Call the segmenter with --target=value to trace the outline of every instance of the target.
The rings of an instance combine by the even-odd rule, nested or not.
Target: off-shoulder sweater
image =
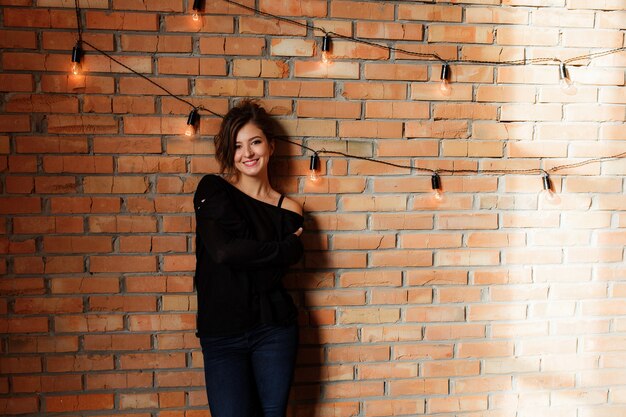
[[[194,203],[196,218],[196,267],[194,279],[198,299],[197,328],[197,337],[232,335],[243,332],[259,324],[289,324],[295,321],[297,313],[292,299],[283,287],[282,279],[288,267],[298,262],[304,252],[300,238],[293,234],[303,223],[303,217],[297,213],[256,199],[241,191],[220,176],[207,174],[200,182],[194,196]]]

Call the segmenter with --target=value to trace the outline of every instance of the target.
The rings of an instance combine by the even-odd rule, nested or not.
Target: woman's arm
[[[271,241],[267,242],[250,239],[245,226],[245,222],[240,218],[222,184],[218,184],[219,179],[214,177],[210,179],[201,181],[194,197],[194,203],[196,215],[196,231],[212,260],[217,263],[231,264],[232,266],[245,268],[252,266],[287,266],[298,262],[303,252],[303,247],[298,235],[302,232],[291,234],[281,241]]]

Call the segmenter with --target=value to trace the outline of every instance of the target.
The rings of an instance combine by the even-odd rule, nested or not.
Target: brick
[[[30,117],[26,115],[0,115],[0,132],[26,132],[30,131]]]
[[[529,21],[529,12],[527,11],[513,8],[498,8],[476,7],[474,8],[468,8],[466,12],[466,19],[468,23],[482,23],[526,25]]]
[[[53,396],[47,397],[46,407],[46,411],[51,412],[76,411],[89,410],[114,409],[114,394],[81,394],[79,395]]]
[[[192,40],[190,36],[162,35],[157,36],[151,35],[141,35],[127,34],[123,33],[121,36],[121,47],[123,51],[146,52],[175,53],[191,52],[192,48]]]
[[[406,98],[406,86],[399,84],[368,83],[354,82],[346,82],[343,86],[342,96],[348,99],[372,99],[386,100],[393,99],[400,100]]]
[[[442,250],[437,253],[435,259],[435,265],[448,266],[461,266],[466,265],[470,266],[485,265],[497,265],[500,261],[500,256],[499,251],[474,249],[468,250]]]
[[[271,56],[297,56],[310,57],[314,55],[314,43],[310,41],[295,39],[272,39],[271,44]]]
[[[284,80],[286,81],[269,81],[269,92],[270,96],[304,97],[334,97],[333,82],[315,81],[305,82]]]
[[[264,12],[271,14],[276,14],[290,16],[325,17],[327,12],[327,7],[325,2],[317,0],[311,0],[295,4],[289,1],[273,1],[265,0],[260,3],[259,9]]]
[[[498,29],[496,39],[496,43],[500,45],[526,45],[549,46],[557,45],[559,41],[559,31],[556,29],[542,29],[534,27],[532,28],[508,27],[503,27]]]
[[[423,414],[425,409],[425,404],[424,400],[406,400],[401,399],[397,400],[379,400],[365,401],[365,415],[375,417],[405,415],[410,415]]]
[[[466,138],[469,136],[468,129],[468,125],[467,121],[445,120],[447,121],[435,121],[433,122],[427,121],[405,122],[405,137],[410,138],[430,138],[434,137],[439,138]]]
[[[253,17],[241,17],[239,20],[239,32],[243,34],[256,34],[277,35],[306,36],[306,28],[286,22],[275,19],[269,19]],[[239,7],[236,12],[239,13],[241,9]],[[219,30],[216,32],[226,32],[223,30]],[[303,22],[296,19],[299,23],[305,23]],[[231,29],[228,33],[232,33]]]
[[[470,411],[487,410],[487,396],[466,396],[458,397],[452,396],[447,398],[434,398],[429,401],[429,410],[436,413],[443,412]]]
[[[365,107],[365,118],[382,118],[405,119],[409,118],[418,119],[420,118],[425,119],[429,118],[430,113],[429,106],[423,103],[394,103],[378,102],[368,102]]]
[[[158,28],[158,15],[145,13],[140,14],[136,13],[112,12],[90,11],[86,13],[86,29],[103,29],[127,31],[156,31]]]
[[[616,31],[606,30],[608,31],[585,29],[569,29],[563,31],[562,45],[566,47],[592,47],[619,48],[623,43],[623,35]]]
[[[57,10],[32,10],[25,14],[20,9],[12,8],[8,8],[4,16],[4,24],[9,27],[52,28],[74,28],[77,17],[73,11]]]
[[[461,22],[463,9],[458,6],[426,5],[400,4],[398,7],[398,18],[405,20],[434,21]]]
[[[423,26],[420,24],[385,23],[369,22],[358,22],[356,28],[356,36],[360,38],[387,39],[410,40],[422,40],[423,36]]]
[[[492,304],[493,305],[486,304],[473,306],[471,307],[468,314],[468,320],[472,321],[477,320],[523,320],[526,316],[526,309],[524,305],[516,304],[508,304],[505,309],[503,306]]]
[[[598,13],[599,23],[599,28],[610,29],[618,29],[623,27],[624,15],[624,11],[607,11]]]
[[[0,91],[28,92],[33,91],[34,85],[33,80],[33,76],[30,74],[0,74]]]
[[[501,62],[518,61],[524,59],[526,55],[524,48],[512,46],[496,46],[482,45],[478,46],[468,45],[461,46],[461,57],[466,60]]]
[[[233,61],[233,75],[240,77],[248,77],[279,78],[285,78],[289,76],[289,68],[284,61],[272,60],[247,60],[239,59]]]
[[[488,120],[490,119],[495,120],[497,116],[497,110],[494,106],[479,104],[437,104],[435,106],[433,115],[435,119],[479,119]],[[505,117],[501,117],[501,120],[506,121]]]
[[[520,121],[530,121],[534,120],[539,121],[556,121],[562,119],[562,109],[560,105],[546,104],[507,104],[502,106],[500,118],[501,121],[511,122]]]
[[[399,122],[393,122],[357,121],[343,121],[339,123],[339,135],[343,137],[381,138],[394,138],[401,137],[402,133],[402,124]]]
[[[332,64],[328,65],[318,62],[308,61],[295,61],[294,74],[296,77],[311,78],[328,78],[351,79],[359,79],[359,68],[358,63],[348,62],[333,62]]]
[[[363,19],[368,20],[393,20],[394,9],[393,5],[383,4],[376,4],[374,5],[363,2],[353,1],[345,1],[341,0],[332,2],[329,16],[335,18]]]
[[[533,103],[535,100],[535,90],[526,86],[522,87],[512,86],[479,86],[476,93],[476,100],[479,102],[514,102],[518,103],[521,102]]]
[[[296,114],[300,117],[327,118],[340,118],[357,119],[360,117],[361,109],[360,103],[352,102],[343,102],[321,101],[308,100],[306,101],[298,101],[296,109]]]
[[[7,415],[19,414],[36,413],[40,411],[39,404],[39,400],[37,396],[29,397],[19,396],[21,397],[10,398],[6,398],[0,399],[0,409],[4,410]]]
[[[12,30],[0,30],[0,47],[8,49],[34,49],[36,46],[36,32],[28,32]]]
[[[401,64],[366,63],[365,66],[365,76],[367,79],[388,80],[426,81],[427,77],[427,66],[420,66]]]
[[[447,42],[470,43],[483,43],[488,44],[492,43],[494,39],[493,32],[490,28],[479,26],[469,26],[431,25],[429,29],[428,40],[430,42]]]
[[[398,43],[396,46],[397,49],[396,54],[396,59],[412,59],[416,60],[433,59],[455,60],[457,57],[457,48],[447,45],[436,45],[406,44]]]

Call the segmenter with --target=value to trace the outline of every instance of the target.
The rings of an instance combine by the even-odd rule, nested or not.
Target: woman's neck
[[[268,178],[263,178],[251,177],[240,175],[231,183],[241,191],[252,197],[262,200],[268,200],[272,198],[274,191],[271,186]]]

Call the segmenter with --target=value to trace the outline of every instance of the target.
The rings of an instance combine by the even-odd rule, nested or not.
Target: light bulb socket
[[[322,42],[321,49],[323,52],[328,52],[330,51],[331,43],[331,39],[329,35],[327,33],[323,38]]]
[[[192,8],[192,10],[196,11],[200,11],[203,10],[204,6],[204,0],[194,0]]]
[[[73,47],[72,51],[71,62],[73,62],[80,63],[82,55],[83,55],[83,51],[80,45],[80,42],[77,42],[75,46]]]
[[[565,63],[561,62],[559,66],[559,76],[561,80],[569,79],[569,75]]]
[[[189,114],[187,121],[187,125],[192,126],[196,126],[199,120],[199,115],[197,109],[193,109]]]
[[[433,190],[441,190],[441,181],[440,177],[437,173],[433,173],[432,177],[431,178],[431,186]]]
[[[320,165],[320,160],[316,152],[315,154],[310,157],[310,170],[313,171],[319,171]]]
[[[543,182],[543,189],[547,191],[553,190],[552,189],[552,184],[550,179],[549,174],[545,173],[542,180]]]
[[[448,63],[444,63],[442,66],[440,78],[442,80],[449,80],[450,76],[450,67]]]

